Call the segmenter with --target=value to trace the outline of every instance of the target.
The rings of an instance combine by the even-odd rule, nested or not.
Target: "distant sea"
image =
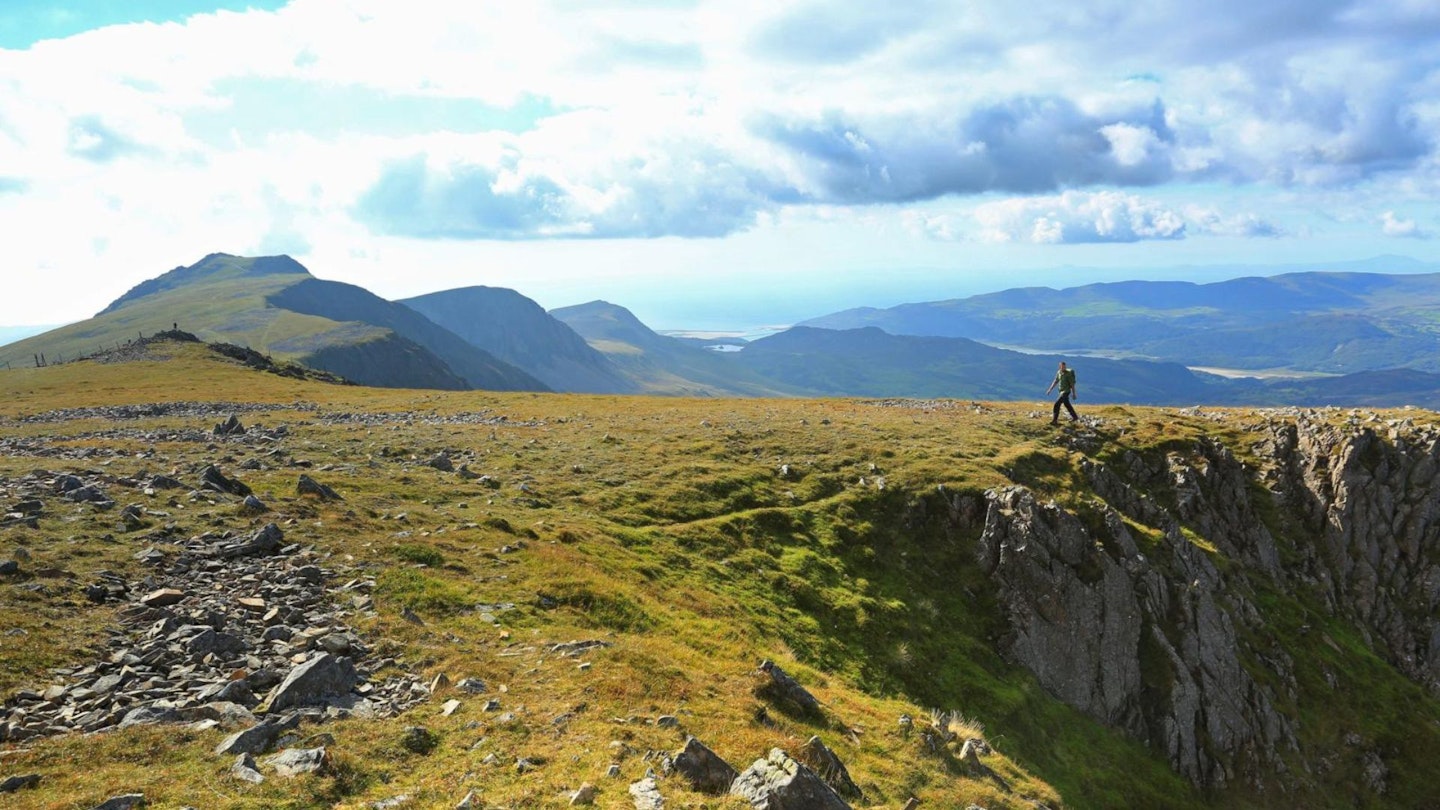
[[[28,326],[0,326],[0,347],[56,328],[60,325],[32,325]]]

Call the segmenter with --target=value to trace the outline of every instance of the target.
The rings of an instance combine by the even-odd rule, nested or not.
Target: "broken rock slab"
[[[133,793],[114,796],[96,806],[91,810],[129,810],[145,806],[145,799],[143,794]]]
[[[758,760],[735,780],[730,789],[731,794],[741,796],[756,810],[850,810],[850,805],[817,775],[802,763],[792,758],[780,748],[771,749],[767,758]]]
[[[292,669],[282,682],[272,690],[266,701],[266,711],[272,712],[287,708],[322,703],[348,695],[358,682],[359,675],[350,657],[340,657],[328,652],[322,652]]]
[[[692,735],[687,741],[683,749],[674,755],[672,766],[690,785],[694,791],[719,795],[726,793],[740,773]]]
[[[648,777],[629,785],[629,792],[633,798],[635,810],[663,810],[665,805],[664,798],[660,793],[654,779]]]
[[[307,773],[322,773],[329,767],[329,754],[324,746],[310,749],[287,749],[262,760],[262,764],[274,768],[276,776],[290,778]]]
[[[300,719],[299,714],[291,714],[281,718],[269,718],[254,726],[230,735],[213,752],[218,756],[233,754],[248,754],[263,753],[271,747],[283,732],[298,727]]]
[[[847,798],[857,800],[863,797],[859,788],[853,781],[843,763],[835,753],[821,741],[818,736],[812,736],[801,750],[799,759],[812,769],[839,794]]]
[[[803,715],[815,718],[823,718],[823,711],[818,700],[777,664],[769,660],[762,660],[757,669],[765,679],[756,692],[758,696],[770,700],[780,706]]]
[[[323,501],[335,501],[344,499],[333,489],[316,481],[308,475],[300,474],[297,484],[297,494],[304,496],[311,496]]]

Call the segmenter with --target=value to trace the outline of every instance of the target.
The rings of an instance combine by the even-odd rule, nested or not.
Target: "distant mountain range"
[[[1080,401],[1147,404],[1432,405],[1440,395],[1440,376],[1429,372],[1440,343],[1440,275],[1318,272],[1200,284],[1177,282],[1120,282],[1064,289],[1028,288],[952,300],[838,312],[723,352],[712,342],[659,335],[622,307],[601,300],[548,312],[515,290],[474,286],[389,302],[353,285],[317,279],[292,258],[213,255],[137,285],[95,317],[0,347],[0,361],[13,367],[69,360],[175,325],[208,341],[235,343],[374,386],[696,396],[854,396],[1040,400],[1061,358],[1080,369]],[[1292,379],[1227,378],[1199,368],[1290,372]]]
[[[892,334],[961,337],[998,345],[1076,354],[1097,354],[1244,370],[1279,370],[1343,373],[1402,367],[1422,369],[1433,367],[1440,342],[1440,273],[1389,275],[1370,273],[1310,272],[1238,279],[1208,284],[1139,281],[1095,284],[1066,289],[1022,288],[960,299],[903,305],[885,309],[853,309],[805,321],[803,325],[837,330],[874,326]]]

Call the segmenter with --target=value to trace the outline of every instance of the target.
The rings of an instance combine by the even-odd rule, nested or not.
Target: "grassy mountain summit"
[[[269,276],[312,276],[306,268],[289,256],[243,257],[213,252],[192,266],[178,266],[165,274],[138,284],[98,313],[102,316],[137,300],[199,283],[239,279],[257,279]]]
[[[462,389],[547,390],[543,383],[470,344],[405,307],[384,300],[356,286],[318,279],[290,257],[243,257],[214,253],[192,266],[177,268],[134,287],[93,318],[0,348],[0,361],[16,366],[32,364],[38,356],[50,363],[89,354],[177,325],[205,340],[228,342],[344,376],[368,385]]]
[[[629,807],[648,771],[669,806],[746,808],[739,797],[698,791],[672,756],[693,736],[740,771],[777,748],[803,760],[814,737],[844,765],[812,765],[854,807],[1069,807],[1431,807],[1440,801],[1432,764],[1440,749],[1440,658],[1425,642],[1440,628],[1427,600],[1436,576],[1433,457],[1440,419],[1431,411],[1090,409],[1084,425],[1052,430],[1033,401],[664,398],[342,387],[254,372],[195,344],[145,346],[145,356],[0,371],[0,627],[0,745],[7,774],[38,777],[4,799],[15,808],[94,806],[112,794],[142,792],[152,806],[368,808],[406,796],[407,805],[563,806],[588,782],[599,806]],[[275,690],[338,649],[357,669],[340,695],[317,690],[295,718]],[[259,783],[236,775],[237,755],[216,750],[267,719],[284,726],[254,758]],[[282,749],[322,750],[318,772],[287,779],[267,757]],[[776,666],[815,701],[777,689]]]

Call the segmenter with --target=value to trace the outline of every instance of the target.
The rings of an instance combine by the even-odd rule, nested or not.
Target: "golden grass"
[[[124,791],[143,791],[155,807],[362,807],[403,793],[416,798],[408,807],[451,807],[472,789],[487,807],[556,807],[584,781],[600,786],[599,807],[629,806],[626,784],[659,764],[645,754],[677,750],[692,733],[741,770],[773,746],[794,752],[814,733],[837,751],[867,795],[861,806],[899,807],[913,794],[930,807],[1026,808],[1064,803],[1049,781],[1010,755],[1001,718],[953,693],[940,716],[947,732],[992,740],[986,764],[1011,784],[1009,793],[930,754],[896,722],[902,714],[927,723],[929,702],[912,689],[935,654],[914,631],[984,621],[944,613],[955,605],[942,590],[911,598],[897,589],[906,565],[874,550],[909,500],[939,488],[975,492],[1016,481],[1062,493],[1079,454],[1032,403],[879,404],[853,400],[730,400],[383,390],[302,382],[244,369],[197,346],[173,346],[166,361],[0,371],[0,413],[4,434],[101,452],[85,461],[0,454],[0,477],[12,480],[33,470],[101,469],[114,477],[177,470],[187,475],[220,458],[274,510],[262,519],[242,517],[228,498],[188,502],[182,494],[117,494],[169,510],[185,534],[280,519],[289,539],[313,545],[347,576],[376,576],[376,617],[358,621],[359,631],[424,676],[479,677],[492,693],[472,698],[445,690],[403,718],[343,722],[303,730],[333,735],[337,774],[246,786],[225,776],[230,763],[209,754],[222,735],[164,727],[30,742],[0,758],[0,773],[40,772],[44,785],[5,798],[8,808],[83,807]],[[133,548],[104,515],[55,501],[40,530],[10,529],[0,536],[0,554],[21,543],[34,555],[26,569],[61,569],[48,596],[0,583],[0,625],[26,631],[0,639],[0,691],[44,683],[49,666],[80,661],[112,622],[109,609],[87,604],[76,589],[103,568],[138,577]],[[236,443],[151,442],[130,431],[211,427],[189,418],[13,422],[59,408],[191,400],[305,406],[243,415],[242,422],[289,426],[285,450],[346,500],[322,505],[295,495],[296,468],[236,471],[255,451]],[[1147,446],[1235,428],[1150,409],[1099,408],[1108,441]],[[824,723],[768,710],[769,724],[757,722],[754,667],[763,657],[777,660],[827,707]],[[693,795],[671,779],[662,788],[675,806],[738,808],[736,799]],[[495,488],[420,463],[441,449],[498,484]],[[439,748],[423,757],[398,746],[405,727],[417,723],[439,735]],[[550,644],[593,638],[613,644],[574,660],[547,652]],[[326,423],[325,413],[389,413],[377,424]],[[507,417],[496,424],[451,424],[443,418],[468,413]],[[490,624],[472,609],[478,603],[517,605]],[[1005,687],[1033,705],[1033,689],[1018,682]],[[464,703],[452,718],[437,713],[450,696]],[[1085,731],[1139,758],[1139,748]],[[655,725],[662,713],[680,718],[678,730]],[[522,774],[514,765],[522,756],[542,764]],[[399,618],[408,607],[426,622],[422,627]],[[501,712],[480,711],[491,696],[501,701]],[[609,764],[619,763],[623,779],[605,779]],[[853,659],[873,642],[874,659]]]

